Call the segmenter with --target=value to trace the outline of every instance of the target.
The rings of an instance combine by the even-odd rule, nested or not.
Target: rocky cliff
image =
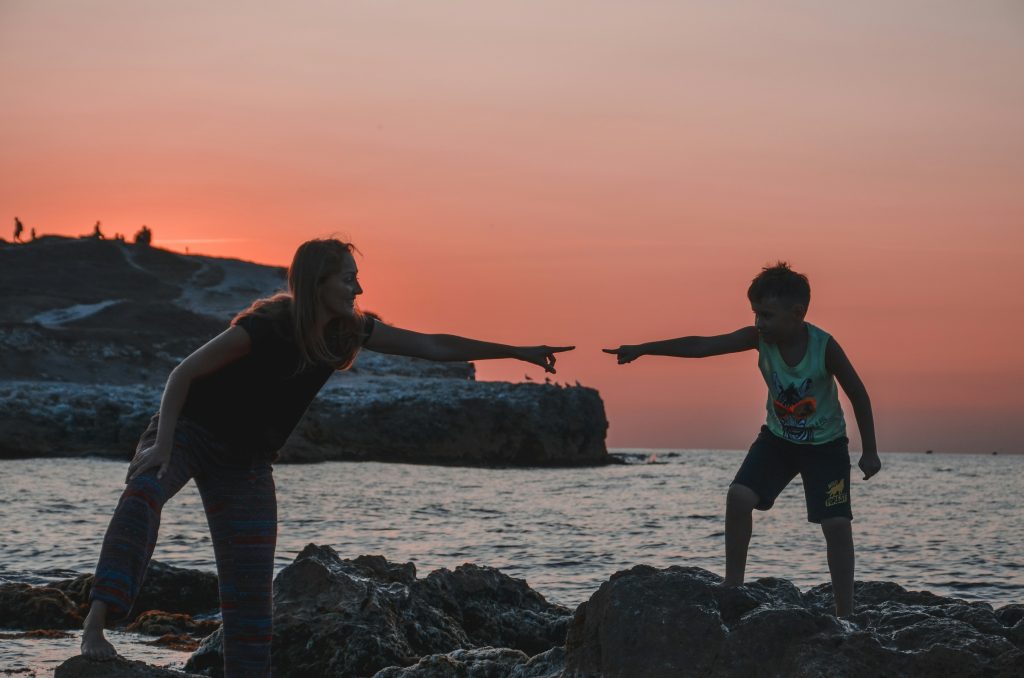
[[[284,288],[285,269],[229,259],[182,255],[156,248],[109,240],[47,237],[25,244],[0,243],[0,457],[82,455],[129,456],[150,415],[156,411],[165,377],[180,360],[225,327],[232,316],[255,299]],[[523,465],[605,464],[607,423],[599,394],[593,389],[542,384],[478,383],[471,363],[436,363],[363,351],[350,371],[334,375],[282,451],[280,462],[343,459],[405,461],[428,463]]]

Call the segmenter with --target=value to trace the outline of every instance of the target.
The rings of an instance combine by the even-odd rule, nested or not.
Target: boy
[[[827,544],[827,558],[833,586],[837,617],[849,616],[853,606],[854,561],[850,501],[850,466],[844,417],[837,397],[836,380],[852,403],[864,449],[858,465],[867,480],[882,467],[877,453],[871,405],[866,389],[836,339],[804,320],[810,300],[808,277],[793,271],[786,263],[780,262],[765,269],[753,280],[747,292],[756,323],[729,334],[706,337],[693,336],[608,349],[624,365],[645,354],[697,358],[757,349],[760,369],[768,387],[767,419],[728,490],[726,512],[726,585],[737,586],[743,583],[754,508],[766,511],[798,472],[803,480],[809,522],[820,523]]]

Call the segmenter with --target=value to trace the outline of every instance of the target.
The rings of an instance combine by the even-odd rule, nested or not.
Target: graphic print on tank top
[[[813,429],[808,425],[810,418],[817,412],[817,403],[815,398],[807,395],[812,389],[813,383],[812,379],[808,378],[799,383],[793,382],[786,386],[783,385],[777,372],[771,372],[772,385],[773,409],[781,425],[785,438],[796,442],[809,443],[814,442]]]

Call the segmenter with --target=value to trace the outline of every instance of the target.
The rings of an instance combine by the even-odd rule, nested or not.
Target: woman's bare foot
[[[92,660],[106,661],[116,657],[117,653],[113,646],[105,637],[104,632],[106,613],[106,604],[101,601],[94,601],[84,622],[81,646],[81,655]]]

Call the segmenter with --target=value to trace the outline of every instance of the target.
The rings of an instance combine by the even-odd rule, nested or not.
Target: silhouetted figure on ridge
[[[31,241],[35,241],[37,238],[36,231],[34,227],[33,226],[30,233]]]
[[[141,229],[135,234],[134,242],[138,245],[145,246],[150,246],[152,241],[152,231],[144,224]]]
[[[15,216],[14,220],[15,224],[14,231],[14,242],[21,242],[21,235],[23,231],[23,225],[19,218]]]
[[[94,229],[92,235],[93,238],[102,240],[104,237],[101,231],[101,222],[98,220],[94,226]]]

